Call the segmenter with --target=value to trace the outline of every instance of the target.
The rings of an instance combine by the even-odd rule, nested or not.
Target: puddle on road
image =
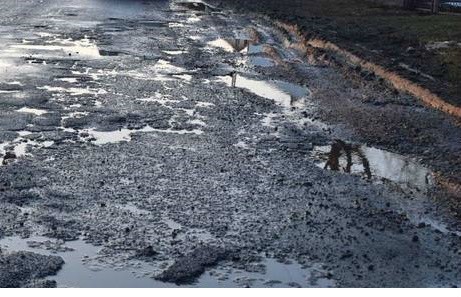
[[[81,88],[72,87],[68,88],[58,87],[46,86],[42,86],[44,87],[38,87],[38,89],[56,93],[66,93],[70,95],[71,96],[94,95],[102,95],[107,94],[107,91],[101,88],[97,89],[89,88],[91,87]]]
[[[158,72],[158,73],[165,74],[181,74],[187,71],[184,68],[173,65],[168,61],[161,59],[159,60],[158,60],[154,67]]]
[[[186,69],[172,64],[168,61],[161,59],[153,66],[147,66],[140,69],[127,71],[119,74],[124,75],[132,78],[141,80],[164,81],[173,81],[178,79],[183,81],[190,82],[193,78]]]
[[[75,56],[85,58],[93,58],[93,59],[101,57],[100,52],[96,44],[86,36],[82,39],[78,40],[66,39],[62,39],[57,37],[57,36],[50,40],[45,41],[45,44],[31,44],[28,42],[21,44],[16,44],[11,46],[12,49],[16,50],[18,49],[27,51],[35,56],[50,56],[50,53],[53,57],[60,56],[68,57]]]
[[[222,49],[227,52],[233,53],[237,53],[246,54],[248,63],[254,66],[265,67],[272,67],[276,65],[273,59],[263,55],[264,51],[264,44],[257,44],[252,40],[248,39],[226,38],[221,38],[208,42],[207,45],[213,47]]]
[[[146,288],[179,287],[174,284],[157,281],[152,278],[156,270],[154,266],[144,261],[122,259],[118,262],[108,263],[106,258],[100,254],[101,248],[88,243],[81,239],[74,241],[64,242],[41,236],[35,236],[28,238],[14,236],[0,239],[0,246],[5,252],[26,251],[47,255],[56,255],[62,257],[65,263],[57,275],[46,278],[56,280],[59,287],[103,288],[107,287],[118,288]],[[296,263],[281,263],[271,258],[264,258],[262,262],[254,264],[265,266],[265,273],[251,272],[232,268],[227,266],[208,269],[194,284],[181,286],[185,287],[243,287],[247,286],[256,287],[288,287],[292,286],[315,287],[334,287],[335,283],[331,279],[325,278],[326,272],[317,264],[308,267],[304,267]]]
[[[33,133],[26,131],[19,132],[19,137],[10,142],[0,143],[0,159],[1,161],[0,166],[4,166],[16,161],[19,158],[27,155],[27,149],[29,146],[33,147],[37,147],[44,148],[52,146],[55,143],[52,141],[43,141],[41,142],[29,139],[24,138],[24,137]]]
[[[216,11],[217,9],[214,7],[203,2],[199,1],[182,1],[173,3],[180,7],[190,10],[202,12],[212,11]]]
[[[362,145],[354,145],[338,140],[331,145],[327,146],[321,146],[314,148],[313,155],[322,161],[318,166],[326,169],[360,175],[368,179],[376,177],[395,182],[403,188],[411,188],[421,190],[427,190],[434,184],[433,175],[430,170],[406,157],[398,154],[375,148]]]
[[[207,44],[212,47],[223,49],[225,51],[233,53],[234,52],[244,53],[251,54],[257,54],[262,52],[262,45],[255,45],[253,41],[248,39],[223,38],[221,38],[208,42]]]
[[[274,61],[272,59],[264,57],[256,56],[250,56],[249,59],[250,64],[261,67],[272,67],[276,65]]]
[[[245,89],[261,97],[273,100],[277,103],[287,108],[294,107],[300,107],[304,106],[304,100],[310,96],[310,92],[307,88],[286,82],[274,80],[269,80],[267,81],[249,78],[236,73],[230,74],[232,75],[218,77],[218,80],[223,82],[232,87],[241,88]]]
[[[147,276],[142,277],[142,274],[149,274],[152,270],[147,263],[137,263],[138,267],[136,270],[132,269],[122,269],[123,267],[113,268],[98,262],[98,253],[102,247],[96,247],[81,240],[66,242],[65,245],[68,249],[73,249],[66,251],[55,251],[47,249],[46,246],[57,246],[56,241],[46,237],[35,236],[30,238],[25,239],[18,237],[8,237],[0,240],[0,246],[9,251],[28,251],[48,255],[56,255],[62,257],[65,262],[64,266],[56,275],[48,278],[57,281],[59,287],[94,287],[92,288],[111,287],[119,288],[126,287],[175,287],[175,285],[156,281]]]
[[[178,130],[170,128],[168,129],[158,129],[147,126],[141,129],[130,129],[124,128],[114,131],[98,131],[95,129],[86,129],[79,131],[75,130],[71,128],[64,129],[65,131],[74,132],[80,132],[80,136],[81,140],[86,141],[84,140],[90,141],[96,145],[112,144],[117,143],[124,142],[128,142],[132,140],[132,134],[136,133],[145,132],[150,132],[165,133],[185,135],[186,134],[196,135],[200,135],[204,133],[201,129],[183,130]]]
[[[48,111],[41,109],[30,108],[26,107],[23,107],[15,111],[25,113],[29,113],[40,116],[41,115],[48,113]]]
[[[78,79],[74,77],[63,77],[62,78],[58,78],[54,79],[57,81],[61,81],[69,83],[78,83]]]
[[[174,56],[179,55],[181,55],[187,53],[187,51],[183,50],[166,50],[162,51],[162,52],[168,55]]]
[[[223,268],[216,269],[206,272],[201,279],[208,278],[217,278],[219,281],[219,287],[253,287],[257,288],[266,287],[277,287],[281,288],[292,287],[317,287],[322,288],[335,287],[335,281],[327,277],[327,271],[323,270],[319,264],[315,264],[309,267],[304,267],[297,263],[282,263],[272,258],[263,258],[262,262],[255,265],[265,265],[265,273],[263,274],[256,272],[250,272],[238,269],[232,269],[229,274],[229,269]]]

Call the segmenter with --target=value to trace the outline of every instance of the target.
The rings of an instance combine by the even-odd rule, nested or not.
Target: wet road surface
[[[334,69],[310,62],[285,45],[290,36],[276,29],[270,21],[262,17],[237,14],[196,2],[88,0],[80,1],[3,1],[0,15],[0,259],[13,259],[14,266],[0,265],[0,286],[145,287],[195,286],[218,287],[451,286],[460,285],[461,234],[435,198],[435,172],[412,156],[366,145],[366,134],[345,111],[381,113],[388,108],[414,124],[423,119],[434,119],[433,129],[444,127],[444,140],[433,140],[434,145],[447,147],[447,154],[459,151],[455,141],[461,133],[451,120],[420,105],[407,96],[355,85]],[[39,272],[10,273],[26,261],[35,264]],[[339,109],[337,120],[328,122],[321,117]],[[390,104],[359,102],[355,99],[372,97]]]

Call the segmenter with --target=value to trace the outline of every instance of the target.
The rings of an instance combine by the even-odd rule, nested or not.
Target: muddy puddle
[[[208,42],[208,45],[212,47],[219,48],[225,51],[233,53],[233,52],[251,54],[259,54],[263,52],[263,45],[257,44],[253,41],[249,39],[229,38],[221,38]]]
[[[330,170],[359,175],[370,180],[375,179],[387,180],[393,182],[406,189],[415,189],[423,191],[427,190],[434,185],[434,180],[432,172],[427,168],[407,157],[398,154],[375,148],[362,145],[351,144],[337,139],[332,145],[315,147],[313,151],[313,156],[320,160],[319,167]]]
[[[273,80],[266,80],[268,81],[243,76],[237,73],[233,73],[227,76],[222,76],[218,77],[218,81],[225,82],[228,86],[236,88],[241,88],[261,97],[272,100],[284,107],[290,108],[291,107],[299,107],[304,106],[304,100],[310,96],[310,92],[307,88],[283,81]]]
[[[94,95],[102,95],[107,94],[107,91],[101,88],[96,89],[88,87],[82,88],[84,87],[72,87],[66,88],[62,87],[44,86],[42,87],[38,87],[39,90],[44,90],[53,93],[66,93],[72,96]]]
[[[264,44],[259,44],[254,41],[250,39],[240,38],[221,38],[208,42],[207,45],[215,48],[219,48],[227,52],[232,53],[237,53],[241,54],[245,56],[245,63],[250,66],[267,67],[271,67],[276,66],[276,62],[271,58],[265,55],[264,50]]]
[[[60,127],[64,131],[74,133],[79,133],[79,137],[80,141],[85,142],[90,142],[96,145],[114,144],[124,142],[128,142],[132,140],[132,135],[136,133],[163,133],[183,135],[202,135],[204,131],[197,129],[193,129],[189,130],[168,128],[169,129],[160,129],[154,128],[150,126],[145,126],[144,128],[138,129],[134,129],[122,128],[117,130],[109,131],[99,131],[95,128],[78,130],[71,128],[66,128]]]
[[[132,70],[119,73],[117,74],[141,80],[161,81],[163,82],[179,80],[185,82],[189,82],[193,79],[192,72],[185,69],[181,67],[173,65],[171,62],[161,59],[153,66],[147,66],[137,70]]]
[[[98,48],[94,41],[85,36],[85,37],[79,40],[67,39],[63,39],[56,35],[43,35],[39,37],[46,38],[39,43],[31,43],[26,40],[21,44],[12,45],[9,50],[5,51],[13,54],[19,50],[27,53],[36,57],[69,57],[94,58],[98,58],[102,57]]]
[[[153,279],[156,269],[152,264],[142,261],[126,258],[109,264],[101,252],[103,248],[89,244],[81,239],[74,241],[65,242],[41,236],[36,236],[25,238],[15,236],[0,239],[0,247],[4,252],[27,251],[47,255],[56,255],[62,257],[65,263],[62,269],[55,276],[47,277],[57,281],[59,287],[80,287],[103,288],[108,287],[119,288],[178,287],[176,284],[162,282]],[[259,272],[249,272],[245,270],[232,268],[229,263],[224,263],[224,265],[209,269],[194,283],[182,287],[299,287],[335,287],[334,281],[327,277],[327,272],[318,264],[306,266],[291,262],[282,263],[270,258],[264,258],[261,262],[252,264]]]
[[[185,10],[189,10],[199,12],[214,12],[219,10],[215,7],[200,1],[180,1],[178,2],[173,2],[177,7]]]
[[[249,58],[249,63],[256,66],[263,67],[272,67],[276,65],[276,64],[272,59],[264,57],[258,56],[252,56],[250,57]]]
[[[9,142],[0,143],[0,166],[4,166],[9,164],[17,160],[17,159],[28,155],[27,151],[29,147],[38,148],[45,148],[50,147],[55,143],[52,141],[37,141],[32,139],[26,138],[33,133],[26,131],[20,131],[19,136],[15,139]]]
[[[123,267],[112,267],[98,260],[98,254],[101,248],[87,243],[82,240],[67,242],[64,244],[46,237],[36,236],[25,239],[18,237],[10,237],[0,240],[0,247],[8,251],[28,251],[48,255],[58,255],[64,259],[65,264],[61,270],[56,275],[49,278],[57,281],[59,287],[155,287],[174,287],[174,285],[155,281],[148,275],[142,274],[150,274],[152,270],[147,263],[129,263],[137,268],[130,269]]]

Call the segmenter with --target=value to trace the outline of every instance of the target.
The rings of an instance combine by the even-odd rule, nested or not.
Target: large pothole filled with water
[[[434,179],[432,171],[411,158],[400,155],[395,153],[380,149],[363,145],[347,143],[341,140],[336,140],[331,145],[321,146],[316,146],[311,154],[320,161],[316,164],[322,168],[334,171],[342,172],[361,176],[369,180],[377,180],[394,182],[404,189],[414,189],[422,191],[426,191],[434,185]]]

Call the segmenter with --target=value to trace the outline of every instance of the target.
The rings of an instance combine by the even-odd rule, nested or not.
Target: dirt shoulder
[[[256,1],[246,0],[212,0],[216,5],[231,7],[238,10],[248,10],[269,15],[273,19],[297,25],[303,34],[311,38],[319,38],[332,42],[363,59],[382,66],[427,89],[447,102],[456,106],[461,106],[461,57],[461,15],[447,14],[433,15],[423,12],[406,11],[398,7],[392,6],[386,6],[380,3],[354,0],[344,0],[340,1],[290,0],[285,1],[271,0]]]

